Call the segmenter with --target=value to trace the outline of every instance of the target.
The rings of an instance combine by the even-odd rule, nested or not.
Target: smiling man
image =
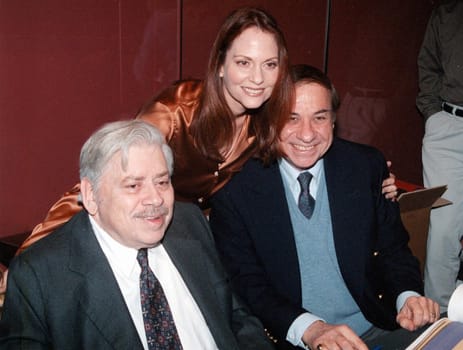
[[[174,203],[174,193],[171,181],[173,165],[172,153],[159,130],[144,122],[132,120],[107,124],[91,136],[82,148],[80,160],[81,194],[85,211],[80,212],[53,234],[39,241],[17,257],[11,264],[2,321],[3,333],[0,337],[0,348],[5,349],[186,349],[273,349],[261,325],[234,296],[217,255],[207,221],[200,210],[192,204]]]
[[[279,134],[279,154],[275,154],[273,163],[265,164],[256,158],[248,161],[240,173],[212,198],[210,217],[211,226],[220,252],[238,291],[274,338],[278,349],[307,348],[321,350],[367,350],[366,343],[397,328],[414,330],[439,318],[439,304],[422,296],[423,288],[418,263],[408,247],[408,235],[401,222],[398,204],[387,199],[381,193],[381,183],[389,175],[385,159],[377,149],[333,137],[335,113],[339,104],[336,92],[327,76],[314,67],[299,65],[292,68],[291,73],[295,88],[295,100],[291,115],[284,121]]]

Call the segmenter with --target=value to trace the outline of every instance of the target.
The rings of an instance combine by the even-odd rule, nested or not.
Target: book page
[[[456,321],[463,322],[463,283],[456,288],[456,289],[452,294],[452,295],[449,301],[448,310],[448,318],[453,321]]]

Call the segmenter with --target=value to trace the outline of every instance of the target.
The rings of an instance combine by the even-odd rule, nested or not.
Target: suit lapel
[[[174,222],[166,233],[163,244],[173,262],[183,279],[200,310],[219,349],[231,348],[235,340],[232,333],[227,333],[224,331],[230,329],[230,324],[224,324],[224,319],[221,312],[217,311],[225,308],[221,303],[226,303],[226,300],[220,300],[217,291],[218,286],[211,283],[209,270],[216,267],[207,266],[204,256],[204,249],[199,241],[192,239],[183,238],[185,233],[177,234],[183,230],[187,232],[192,229],[182,223]]]
[[[82,212],[81,217],[73,229],[69,269],[75,273],[81,275],[82,279],[79,290],[76,291],[83,309],[89,318],[107,341],[116,349],[142,349],[142,345],[119,287],[108,262],[95,237],[86,213]]]
[[[299,265],[291,220],[283,183],[277,161],[273,163],[268,167],[264,167],[260,162],[256,161],[248,182],[244,182],[244,189],[242,194],[244,197],[243,206],[247,208],[250,222],[259,229],[254,230],[256,243],[266,256],[265,260],[271,262],[272,275],[281,281],[280,285],[285,286],[285,294],[289,295],[291,299],[301,302],[301,287],[299,278],[292,278],[300,275]],[[251,207],[245,203],[253,203]]]
[[[351,158],[346,152],[345,145],[339,143],[339,140],[335,139],[331,147],[324,158],[324,165],[327,188],[332,224],[334,243],[339,266],[344,279],[352,294],[361,294],[361,290],[364,283],[363,279],[365,275],[363,271],[356,270],[356,268],[363,268],[364,251],[362,249],[365,245],[361,242],[365,232],[359,232],[358,214],[356,213],[362,205],[359,192],[363,187],[357,184],[358,181],[363,181],[360,173],[361,169],[356,169],[352,164]]]

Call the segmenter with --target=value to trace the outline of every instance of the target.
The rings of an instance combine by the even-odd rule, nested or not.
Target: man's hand
[[[302,339],[305,344],[314,350],[318,349],[325,350],[335,349],[352,350],[368,350],[368,348],[364,342],[356,335],[352,329],[345,325],[331,325],[320,321],[316,321],[309,326],[304,333]]]
[[[395,184],[395,178],[396,178],[394,174],[390,172],[388,178],[383,181],[382,186],[382,192],[385,196],[388,199],[392,199],[390,200],[395,201],[398,193],[397,191],[398,189],[396,185]],[[391,165],[391,161],[387,161],[387,165],[390,170]]]
[[[434,322],[440,318],[440,309],[438,304],[432,300],[428,298],[420,296],[420,297],[414,296],[407,298],[404,305],[398,314],[396,318],[397,323],[403,328],[408,330],[413,331],[429,323]]]

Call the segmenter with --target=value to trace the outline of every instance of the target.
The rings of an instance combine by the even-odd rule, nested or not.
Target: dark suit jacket
[[[81,212],[53,234],[39,241],[15,259],[10,266],[6,299],[2,321],[8,329],[7,334],[0,339],[0,349],[117,349],[126,350],[142,349],[142,345],[113,273],[94,235],[86,212]],[[162,242],[200,308],[219,349],[273,349],[259,321],[253,317],[231,291],[228,279],[221,266],[207,221],[198,208],[190,204],[176,203],[173,220]]]
[[[384,158],[378,151],[370,147],[336,139],[324,157],[324,166],[336,253],[343,278],[351,294],[368,320],[378,327],[385,329],[397,328],[395,302],[398,295],[406,289],[422,293],[422,284],[417,260],[412,255],[408,247],[408,235],[401,222],[398,205],[384,198],[381,192],[381,185],[388,172]],[[251,307],[251,311],[260,318],[264,325],[279,341],[279,346],[284,349],[286,334],[292,322],[303,312],[301,297],[300,272],[290,216],[282,180],[277,162],[265,168],[260,161],[254,159],[249,161],[240,172],[220,191],[214,196],[211,203],[210,224],[224,262],[239,293]]]

